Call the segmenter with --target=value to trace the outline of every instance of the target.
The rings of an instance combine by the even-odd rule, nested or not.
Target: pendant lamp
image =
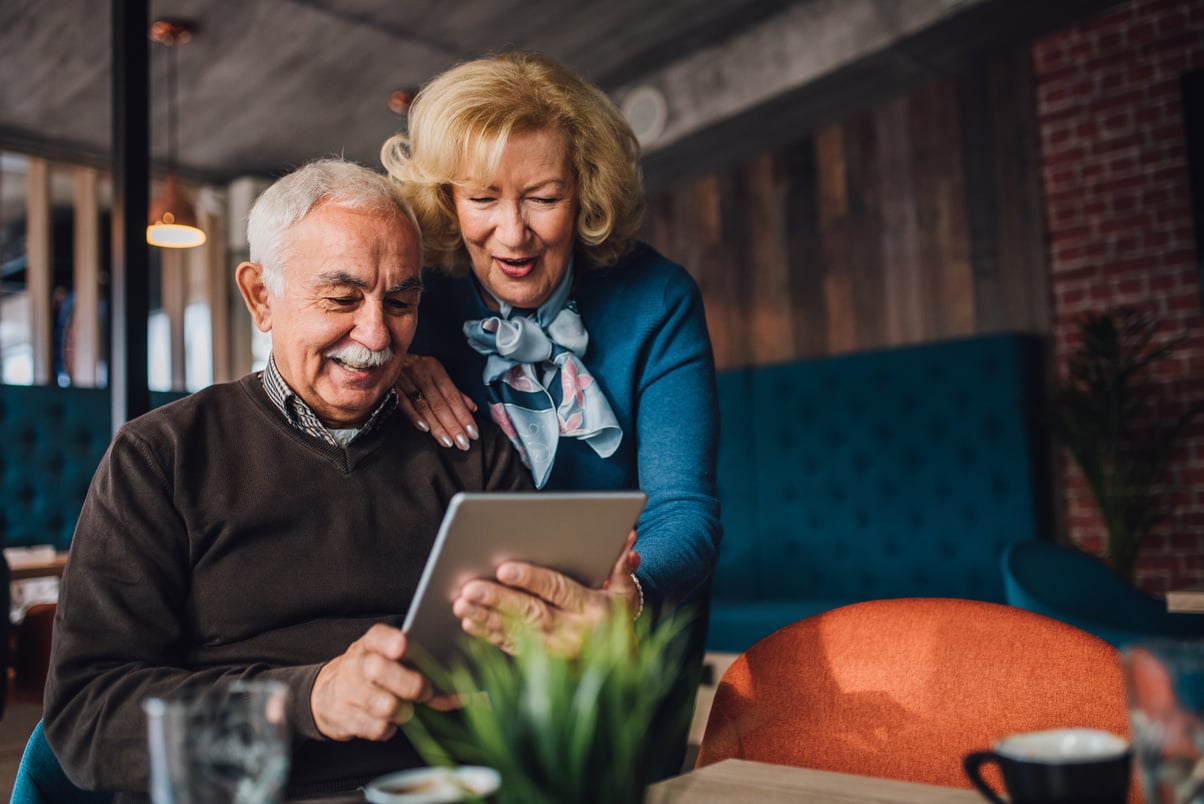
[[[176,136],[176,103],[178,48],[191,38],[192,26],[184,21],[159,20],[152,25],[149,35],[152,40],[168,48],[167,92],[168,98],[168,173],[163,190],[150,204],[146,241],[151,245],[168,248],[190,248],[206,243],[206,234],[198,227],[195,207],[181,191],[175,174],[177,145]]]

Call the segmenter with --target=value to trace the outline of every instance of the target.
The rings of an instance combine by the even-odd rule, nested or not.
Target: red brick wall
[[[1040,127],[1053,300],[1055,350],[1061,367],[1073,340],[1077,322],[1085,312],[1132,304],[1166,318],[1165,333],[1189,339],[1165,374],[1173,410],[1204,397],[1204,328],[1183,128],[1181,75],[1204,66],[1204,0],[1135,0],[1091,20],[1037,41],[1033,53]],[[1182,486],[1173,516],[1146,541],[1138,570],[1140,585],[1156,594],[1189,583],[1204,581],[1204,418],[1187,433],[1173,469],[1174,481]],[[1088,549],[1100,549],[1104,532],[1089,492],[1075,466],[1064,463],[1066,525],[1073,539]]]

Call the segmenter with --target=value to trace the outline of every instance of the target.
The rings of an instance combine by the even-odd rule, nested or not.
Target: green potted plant
[[[499,804],[571,802],[616,804],[642,802],[645,786],[661,777],[667,760],[681,751],[667,736],[684,734],[692,713],[697,672],[683,671],[684,617],[671,618],[653,629],[646,615],[634,624],[622,609],[596,627],[574,658],[551,651],[537,633],[515,634],[513,657],[480,640],[465,640],[466,659],[445,672],[432,671],[438,686],[459,693],[467,705],[452,713],[439,712],[421,707],[404,729],[428,763],[442,765],[483,765],[499,770],[502,781],[496,800]]]
[[[1051,430],[1079,467],[1095,499],[1106,530],[1106,556],[1113,569],[1133,583],[1141,544],[1153,527],[1168,515],[1171,493],[1168,471],[1176,441],[1189,422],[1200,412],[1201,404],[1195,403],[1171,422],[1159,418],[1160,387],[1157,366],[1170,359],[1183,338],[1156,340],[1161,323],[1157,317],[1126,307],[1104,313],[1086,315],[1079,324],[1081,342],[1070,357],[1067,376],[1055,391],[1051,412]]]

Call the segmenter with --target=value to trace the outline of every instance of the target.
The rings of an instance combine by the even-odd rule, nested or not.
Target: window
[[[32,384],[34,374],[34,361],[30,322],[30,309],[26,278],[26,197],[28,178],[28,159],[20,155],[0,152],[0,380],[8,384]]]
[[[49,384],[103,387],[109,382],[110,238],[111,180],[99,170],[0,150],[0,382],[11,384]],[[211,293],[225,294],[220,281],[207,276],[214,259],[213,248],[224,248],[221,236],[202,247],[168,255],[166,250],[152,249],[149,270],[150,315],[147,324],[148,386],[153,390],[198,390],[214,382],[214,344],[230,342],[214,336]]]

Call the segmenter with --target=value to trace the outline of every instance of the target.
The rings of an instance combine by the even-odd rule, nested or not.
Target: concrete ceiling
[[[1104,9],[1109,0],[473,0],[151,0],[151,18],[187,18],[196,22],[196,35],[179,50],[179,164],[183,176],[219,184],[242,175],[275,175],[314,156],[336,153],[375,166],[380,145],[402,122],[388,107],[390,92],[417,88],[432,75],[463,59],[514,47],[538,49],[576,68],[622,102],[638,86],[654,87],[666,100],[668,116],[661,136],[645,144],[646,172],[659,185],[806,130],[806,126],[857,108],[881,94],[955,71],[966,61]],[[5,0],[0,6],[0,147],[105,164],[110,144],[110,4],[96,0]],[[161,170],[167,156],[166,49],[151,43],[151,157]]]

